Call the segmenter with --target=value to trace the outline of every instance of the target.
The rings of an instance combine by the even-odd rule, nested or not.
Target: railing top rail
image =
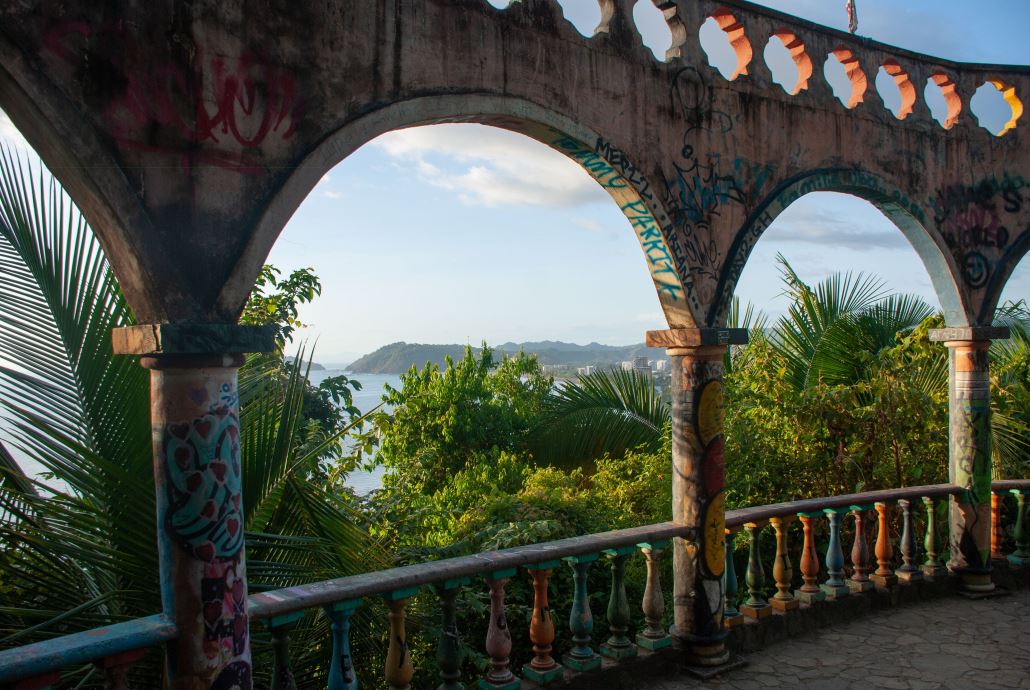
[[[761,522],[773,517],[832,509],[845,508],[852,505],[867,505],[875,503],[926,497],[936,497],[954,494],[964,491],[961,487],[951,484],[938,484],[880,490],[839,496],[814,498],[727,511],[726,516],[726,527],[738,527],[750,522]]]
[[[1014,490],[1012,489],[1026,490],[1030,490],[1030,479],[1016,479],[1012,480],[1000,480],[992,482],[992,491],[996,492]]]
[[[0,651],[0,685],[21,679],[38,676],[57,669],[81,665],[99,659],[130,651],[154,646],[174,640],[178,635],[177,626],[163,613],[54,638],[45,641]]]
[[[643,543],[659,542],[687,535],[688,528],[669,522],[565,539],[497,551],[406,566],[256,594],[249,597],[249,614],[252,619],[261,619],[336,602],[422,586],[450,579],[483,575],[495,571],[551,561],[565,557],[592,554],[608,549]]]

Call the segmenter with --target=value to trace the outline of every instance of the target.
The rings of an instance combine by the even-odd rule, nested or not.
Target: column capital
[[[190,355],[231,354],[274,351],[275,326],[249,326],[226,323],[201,323],[177,322],[168,323],[143,324],[112,329],[112,342],[114,353],[120,355]]]
[[[1006,327],[984,326],[968,326],[966,327],[951,327],[929,330],[929,339],[933,342],[969,342],[999,340],[1010,338],[1010,330]]]
[[[646,346],[651,347],[660,347],[669,349],[692,348],[707,346],[746,344],[748,340],[748,329],[736,328],[682,328],[674,329],[647,331],[646,336]]]

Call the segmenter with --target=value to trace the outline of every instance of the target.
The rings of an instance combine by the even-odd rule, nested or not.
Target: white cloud
[[[401,165],[411,166],[420,179],[427,184],[455,193],[462,203],[482,206],[526,205],[568,208],[606,200],[607,196],[585,171],[565,156],[519,134],[480,125],[445,124],[394,131],[380,137],[373,142]]]
[[[910,248],[909,243],[899,229],[870,203],[852,196],[826,192],[812,195],[795,203],[779,216],[768,232],[777,241],[798,243],[833,248],[846,248],[855,250],[892,249]]]
[[[604,228],[601,223],[593,219],[587,218],[575,218],[573,222],[578,226],[588,231],[595,233],[600,233],[604,231]]]

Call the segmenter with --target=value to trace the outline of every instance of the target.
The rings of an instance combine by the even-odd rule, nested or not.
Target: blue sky
[[[542,145],[513,133],[474,125],[446,125],[393,132],[361,148],[327,175],[290,221],[268,260],[285,270],[312,266],[325,284],[322,298],[302,311],[301,318],[312,324],[303,336],[317,339],[319,361],[343,362],[390,342],[498,342],[546,339],[623,344],[642,341],[645,330],[665,327],[658,302],[632,229],[610,198],[575,164]],[[918,293],[936,304],[927,272],[898,230],[867,202],[845,195],[825,193],[804,197],[781,215],[756,246],[738,288],[739,295],[776,317],[784,308],[774,256],[783,252],[805,278],[813,282],[836,270],[875,272],[897,290]],[[1030,23],[1030,3],[1025,0],[907,0],[858,0],[859,34],[923,52],[964,61],[1030,64],[1030,43],[1024,35]],[[845,0],[770,0],[760,3],[838,28],[846,28]],[[657,10],[641,1],[635,13],[646,43],[662,54],[670,38]],[[599,19],[596,0],[558,0],[579,30],[590,32]],[[1030,297],[1030,270],[1025,259],[1005,292],[1005,298]],[[17,138],[8,120],[1,119],[0,136]]]

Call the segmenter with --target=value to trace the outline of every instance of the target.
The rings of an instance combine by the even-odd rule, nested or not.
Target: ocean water
[[[341,369],[327,369],[319,371],[311,371],[310,376],[311,383],[317,385],[326,378],[343,374],[347,375],[350,379],[358,381],[361,385],[362,389],[353,393],[353,403],[363,413],[367,412],[380,403],[387,384],[396,388],[400,388],[400,376],[393,374],[349,374]],[[379,467],[370,472],[358,471],[350,473],[345,482],[359,495],[363,495],[381,487],[382,483],[383,468]]]

